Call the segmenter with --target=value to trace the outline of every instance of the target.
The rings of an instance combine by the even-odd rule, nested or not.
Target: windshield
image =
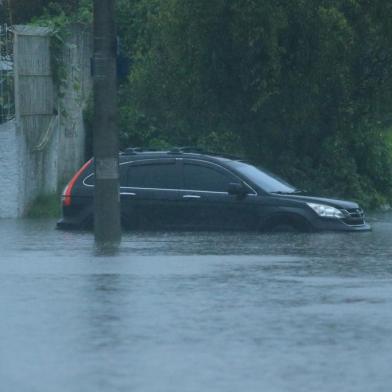
[[[283,180],[276,176],[270,173],[263,169],[260,169],[252,165],[241,162],[236,162],[235,168],[242,174],[248,178],[257,185],[265,191],[271,193],[293,193],[297,192],[297,189]]]

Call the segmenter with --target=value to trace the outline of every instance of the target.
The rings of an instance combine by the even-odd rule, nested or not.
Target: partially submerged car
[[[366,223],[363,210],[355,202],[310,196],[302,194],[297,189],[276,176],[237,158],[213,154],[190,148],[177,148],[167,151],[152,151],[134,148],[129,148],[120,154],[120,178],[121,218],[124,227],[135,229],[141,228],[215,230],[219,229],[275,231],[289,230],[312,231],[330,230],[339,231],[363,231],[370,230],[370,226]],[[80,229],[92,227],[94,212],[93,206],[95,177],[94,159],[90,159],[75,175],[64,190],[62,197],[62,219],[57,223],[58,228],[71,229]]]

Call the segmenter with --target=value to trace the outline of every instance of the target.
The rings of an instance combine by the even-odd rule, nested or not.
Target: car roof
[[[233,155],[225,154],[220,154],[204,151],[200,149],[193,149],[186,147],[188,148],[174,148],[170,150],[153,150],[137,148],[128,148],[120,153],[120,162],[150,159],[158,159],[181,158],[196,159],[213,162],[217,162],[229,164],[230,162],[237,161],[245,161],[241,158]]]

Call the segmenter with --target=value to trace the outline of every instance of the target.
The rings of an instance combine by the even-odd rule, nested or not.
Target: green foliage
[[[71,2],[57,1],[47,1],[41,13],[31,19],[32,22],[37,25],[50,27],[57,31],[62,29],[69,24],[78,23],[88,24],[92,22],[92,0],[72,0]]]
[[[391,143],[386,131],[392,120],[392,61],[390,49],[392,42],[392,6],[380,0],[372,2],[361,0],[301,0],[294,2],[267,0],[262,2],[254,0],[193,0],[186,2],[178,0],[118,0],[119,30],[127,53],[132,60],[132,67],[128,82],[122,86],[120,116],[123,143],[135,145],[164,144],[195,144],[221,150],[243,153],[307,189],[331,195],[356,198],[369,207],[391,200],[392,178]]]
[[[37,18],[41,18],[48,19],[48,16],[58,19],[65,16],[81,20],[87,20],[85,12],[87,9],[91,9],[92,0],[12,0],[4,0],[2,6],[0,6],[0,16],[5,13],[8,19],[7,23],[12,24],[26,24]]]
[[[214,150],[243,154],[310,191],[357,199],[367,206],[378,205],[392,200],[392,144],[391,139],[392,109],[392,4],[381,0],[300,0],[296,1],[276,0],[117,0],[117,20],[122,52],[131,59],[131,70],[128,79],[119,88],[119,121],[122,145],[161,147],[176,145],[198,145]],[[69,19],[91,20],[91,0],[77,1],[76,13],[59,1],[54,1],[43,16],[60,26]]]
[[[51,65],[55,87],[57,88],[57,96],[62,98],[67,76],[63,57],[64,49],[68,33],[68,26],[75,24],[86,24],[90,25],[92,21],[92,0],[73,0],[70,2],[64,2],[58,1],[46,1],[42,11],[39,15],[32,18],[31,24],[35,25],[48,27],[52,29],[52,34],[50,43]],[[73,89],[77,90],[81,88],[78,83],[74,83]],[[64,117],[68,114],[61,110]]]
[[[48,27],[52,29],[53,33],[51,43],[52,67],[54,74],[54,78],[59,88],[62,82],[65,78],[65,70],[63,66],[62,52],[67,34],[67,27],[70,25],[79,23],[84,24],[90,24],[92,21],[92,0],[73,0],[70,2],[55,1],[47,1],[40,14],[32,18],[30,22],[35,25]]]
[[[27,218],[55,218],[60,216],[61,212],[60,203],[60,199],[58,194],[49,194],[45,195],[41,195],[37,197],[30,207],[27,214]]]

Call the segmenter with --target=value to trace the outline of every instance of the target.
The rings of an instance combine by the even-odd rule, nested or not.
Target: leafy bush
[[[392,6],[377,0],[371,3],[356,0],[312,1],[287,2],[243,0],[225,1],[136,0],[130,1],[119,0],[119,31],[125,42],[125,48],[133,63],[128,81],[121,87],[121,127],[124,143],[136,145],[163,144],[195,144],[225,151],[241,153],[309,189],[335,196],[356,198],[366,205],[374,206],[392,198],[391,149],[385,134],[391,119],[392,95],[392,62],[390,49],[392,33],[389,22],[392,15]]]
[[[205,148],[244,155],[311,191],[342,197],[358,198],[365,206],[376,206],[392,199],[392,160],[390,128],[392,117],[392,24],[392,4],[381,0],[368,1],[356,0],[301,0],[296,2],[243,0],[117,0],[117,20],[122,54],[129,58],[131,65],[129,76],[120,86],[119,126],[122,145],[147,146],[164,148],[174,145],[197,145]],[[54,20],[64,18],[91,19],[91,0],[73,0],[79,7],[65,7],[64,2],[52,1],[45,15]]]

